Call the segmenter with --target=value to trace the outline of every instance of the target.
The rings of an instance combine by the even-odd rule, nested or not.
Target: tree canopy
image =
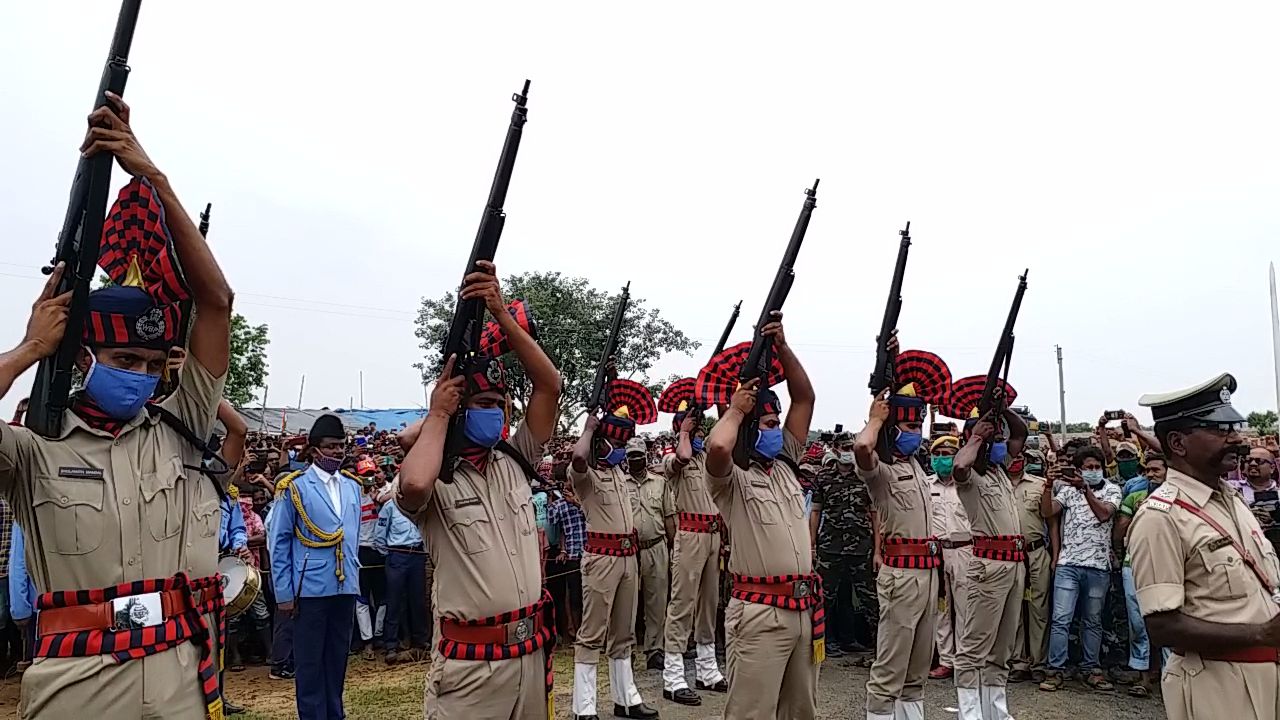
[[[1256,411],[1249,413],[1246,419],[1247,424],[1260,435],[1266,435],[1275,434],[1277,429],[1277,425],[1280,418],[1275,411],[1269,410],[1265,411]]]
[[[564,386],[561,394],[559,426],[562,430],[572,427],[586,411],[584,404],[596,371],[620,292],[609,292],[592,287],[586,278],[566,276],[558,272],[530,272],[506,277],[502,282],[504,296],[508,302],[517,298],[525,300],[537,325],[540,345],[560,371]],[[700,346],[663,317],[657,308],[646,307],[646,300],[633,295],[625,315],[617,359],[620,376],[631,377],[654,389],[661,389],[666,383],[651,381],[646,374],[666,352],[690,354]],[[415,365],[423,374],[424,382],[434,381],[442,365],[441,349],[456,306],[456,294],[451,292],[437,298],[424,298],[419,308],[415,332],[425,359]],[[531,389],[522,369],[512,355],[504,358],[513,399],[513,420],[520,416]]]
[[[250,405],[264,386],[268,373],[268,363],[266,357],[266,347],[269,343],[267,324],[251,326],[243,315],[236,313],[231,317],[230,360],[224,392],[224,396],[229,402],[238,407]]]

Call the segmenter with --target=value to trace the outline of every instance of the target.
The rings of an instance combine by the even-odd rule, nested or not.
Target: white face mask
[[[1093,470],[1081,470],[1081,476],[1084,481],[1092,487],[1097,487],[1103,484],[1104,480],[1103,470],[1099,469]]]
[[[851,465],[855,462],[854,452],[848,451],[837,453],[837,463],[845,465]]]

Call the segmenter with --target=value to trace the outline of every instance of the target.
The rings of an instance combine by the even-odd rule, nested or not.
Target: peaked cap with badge
[[[1146,394],[1139,398],[1139,405],[1151,408],[1155,424],[1170,423],[1184,425],[1194,425],[1200,423],[1217,423],[1228,424],[1243,423],[1247,421],[1231,404],[1231,395],[1237,390],[1237,381],[1230,373],[1224,373],[1208,381],[1186,389],[1160,394]]]
[[[181,321],[180,303],[191,297],[176,256],[163,205],[151,182],[144,177],[134,179],[122,188],[104,223],[98,263],[114,285],[90,292],[82,342],[93,348],[135,347],[166,350],[184,341],[179,336]]]

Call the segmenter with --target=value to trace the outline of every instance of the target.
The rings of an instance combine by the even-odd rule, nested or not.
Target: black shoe
[[[235,705],[224,699],[223,702],[223,711],[225,715],[233,715],[245,713],[245,708],[241,706]]]
[[[269,678],[275,680],[291,680],[295,678],[295,673],[293,670],[281,668],[282,669],[272,669],[269,674]]]
[[[589,715],[572,715],[573,720],[599,720],[599,716],[594,714]]]
[[[696,648],[686,650],[683,654],[683,658],[687,660],[690,659],[697,659],[697,653]]]
[[[646,664],[646,668],[650,670],[664,670],[664,657],[662,653],[654,651],[648,654]]]
[[[723,693],[727,693],[728,687],[727,681],[722,678],[721,680],[713,684],[704,683],[700,681],[696,681],[695,684],[698,690],[711,691]]]
[[[614,717],[629,718],[638,718],[647,720],[651,720],[659,717],[659,712],[643,703],[636,705],[627,707],[614,703]]]
[[[698,694],[686,687],[673,691],[663,690],[663,698],[679,704],[690,706],[697,706],[701,705],[701,699]]]
[[[834,644],[826,644],[825,649],[825,655],[829,658],[837,658],[844,657],[846,654],[845,650],[838,645]]]

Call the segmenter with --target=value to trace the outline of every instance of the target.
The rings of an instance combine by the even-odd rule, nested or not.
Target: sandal
[[[1140,698],[1146,698],[1150,697],[1151,693],[1150,689],[1143,683],[1136,683],[1128,689],[1128,694],[1133,697]]]
[[[1115,687],[1108,681],[1103,673],[1095,670],[1089,673],[1085,680],[1086,685],[1096,691],[1111,691]]]

